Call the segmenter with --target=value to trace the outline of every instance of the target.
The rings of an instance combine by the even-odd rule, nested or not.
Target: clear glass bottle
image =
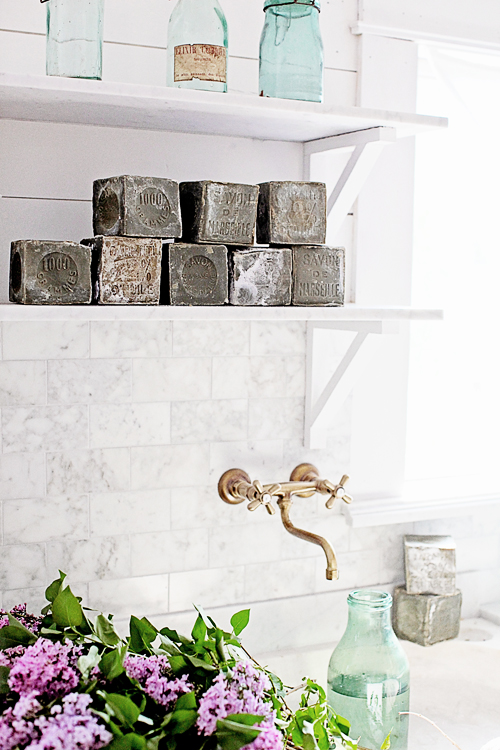
[[[408,715],[400,716],[400,712],[409,711],[409,667],[407,658],[393,631],[390,617],[392,601],[391,595],[385,592],[369,590],[357,590],[348,595],[348,623],[345,633],[333,653],[329,664],[328,677],[328,700],[333,710],[351,723],[350,735],[355,738],[360,737],[359,745],[372,750],[379,750],[390,732],[390,750],[406,750],[408,741]]]
[[[323,48],[319,25],[320,0],[264,0],[265,21],[260,42],[259,91],[261,96],[321,102],[323,97]]]
[[[172,87],[222,92],[227,92],[227,66],[228,32],[226,18],[218,0],[179,0],[169,19],[167,46],[167,85]]]
[[[102,49],[104,0],[47,0],[46,75],[100,80],[102,76]]]

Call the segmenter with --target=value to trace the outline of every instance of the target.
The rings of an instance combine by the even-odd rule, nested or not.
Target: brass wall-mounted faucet
[[[284,527],[291,534],[322,547],[327,558],[326,578],[330,580],[338,578],[337,562],[333,548],[328,540],[314,533],[298,528],[291,523],[289,515],[293,496],[306,498],[318,493],[329,496],[325,504],[328,509],[332,508],[337,497],[349,504],[353,499],[345,493],[345,485],[350,477],[344,475],[336,486],[328,480],[319,478],[318,470],[312,464],[301,464],[292,471],[289,482],[262,485],[258,480],[251,482],[250,477],[241,469],[230,469],[221,476],[218,486],[220,498],[230,504],[238,504],[248,500],[247,510],[254,511],[263,505],[271,516],[276,512],[271,501],[276,498]]]

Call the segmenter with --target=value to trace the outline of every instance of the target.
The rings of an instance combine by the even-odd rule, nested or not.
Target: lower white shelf
[[[353,304],[349,304],[343,307],[242,307],[230,306],[162,306],[120,305],[21,305],[13,303],[0,304],[0,321],[72,320],[107,321],[147,320],[236,321],[300,321],[324,323],[340,321],[420,320],[442,320],[444,311],[437,309],[418,309],[406,307],[364,307]]]
[[[464,516],[470,516],[480,511],[497,508],[500,506],[500,495],[486,495],[439,499],[406,500],[402,498],[359,500],[350,505],[342,505],[342,511],[346,517],[348,525],[356,528],[405,523],[427,520],[453,518]]]

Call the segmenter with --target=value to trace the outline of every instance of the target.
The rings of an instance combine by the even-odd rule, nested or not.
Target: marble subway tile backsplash
[[[0,460],[0,600],[7,608],[24,601],[37,611],[43,604],[45,587],[60,568],[68,574],[72,587],[92,607],[114,612],[124,629],[131,613],[187,630],[193,621],[192,603],[202,605],[225,626],[235,610],[248,606],[253,610],[246,642],[256,653],[323,643],[337,638],[343,629],[347,590],[362,586],[391,587],[402,580],[402,538],[405,533],[446,533],[442,521],[351,530],[338,509],[326,511],[323,498],[295,499],[290,516],[295,524],[330,538],[339,560],[340,580],[326,581],[323,550],[286,533],[277,514],[271,518],[262,507],[250,514],[245,505],[229,506],[218,499],[217,482],[223,471],[237,466],[264,483],[285,480],[297,464],[308,460],[334,481],[349,470],[352,405],[349,398],[335,417],[324,451],[303,448],[306,324],[269,322],[51,321],[5,322],[1,323],[0,392],[1,443]],[[500,519],[492,523],[450,521],[445,527],[456,533],[465,612],[474,614],[480,603],[500,597]]]

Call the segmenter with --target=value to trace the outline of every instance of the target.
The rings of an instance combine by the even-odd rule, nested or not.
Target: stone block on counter
[[[274,244],[278,245],[301,244],[311,245],[322,244],[326,241],[327,202],[326,185],[322,183],[312,182],[296,182],[286,181],[264,183],[259,185],[260,189],[257,222],[257,243],[262,244]]]
[[[254,185],[201,181],[180,183],[180,195],[183,231],[183,238],[185,242],[232,245],[252,245],[254,241],[259,187]]]
[[[335,248],[326,246],[304,245],[292,246],[292,274],[293,278],[292,291],[292,305],[303,306],[342,306],[344,302],[345,268],[345,248]]]
[[[105,236],[99,236],[92,239],[81,241],[92,246],[92,272],[94,292],[94,300],[99,304],[142,304],[155,305],[159,304],[162,251],[162,240],[153,238],[133,238]]]
[[[456,546],[452,537],[432,535],[427,536],[419,535],[405,535],[404,540],[406,591],[410,593],[428,593],[446,595],[454,594],[456,590]]]
[[[230,251],[230,266],[229,299],[231,305],[252,306],[250,305],[277,306],[290,305],[291,299],[292,271],[292,254],[289,248],[255,248],[250,248]]]
[[[225,305],[228,300],[228,258],[227,248],[222,245],[202,245],[183,243],[174,243],[167,246],[168,263],[168,302],[172,305]],[[164,261],[164,274],[166,270]]]
[[[134,237],[178,238],[182,235],[179,200],[179,187],[177,182],[166,178],[146,177],[123,175],[94,181],[93,186],[93,226],[95,235],[112,235]]]
[[[90,304],[92,296],[91,275],[91,253],[89,248],[75,242],[40,240],[19,240],[11,243],[9,299],[13,302],[25,304]]]
[[[462,596],[461,592],[457,591],[452,595],[445,596],[432,594],[412,594],[407,592],[404,587],[396,587],[394,592],[393,619],[394,631],[398,637],[425,646],[457,637],[459,633]]]

